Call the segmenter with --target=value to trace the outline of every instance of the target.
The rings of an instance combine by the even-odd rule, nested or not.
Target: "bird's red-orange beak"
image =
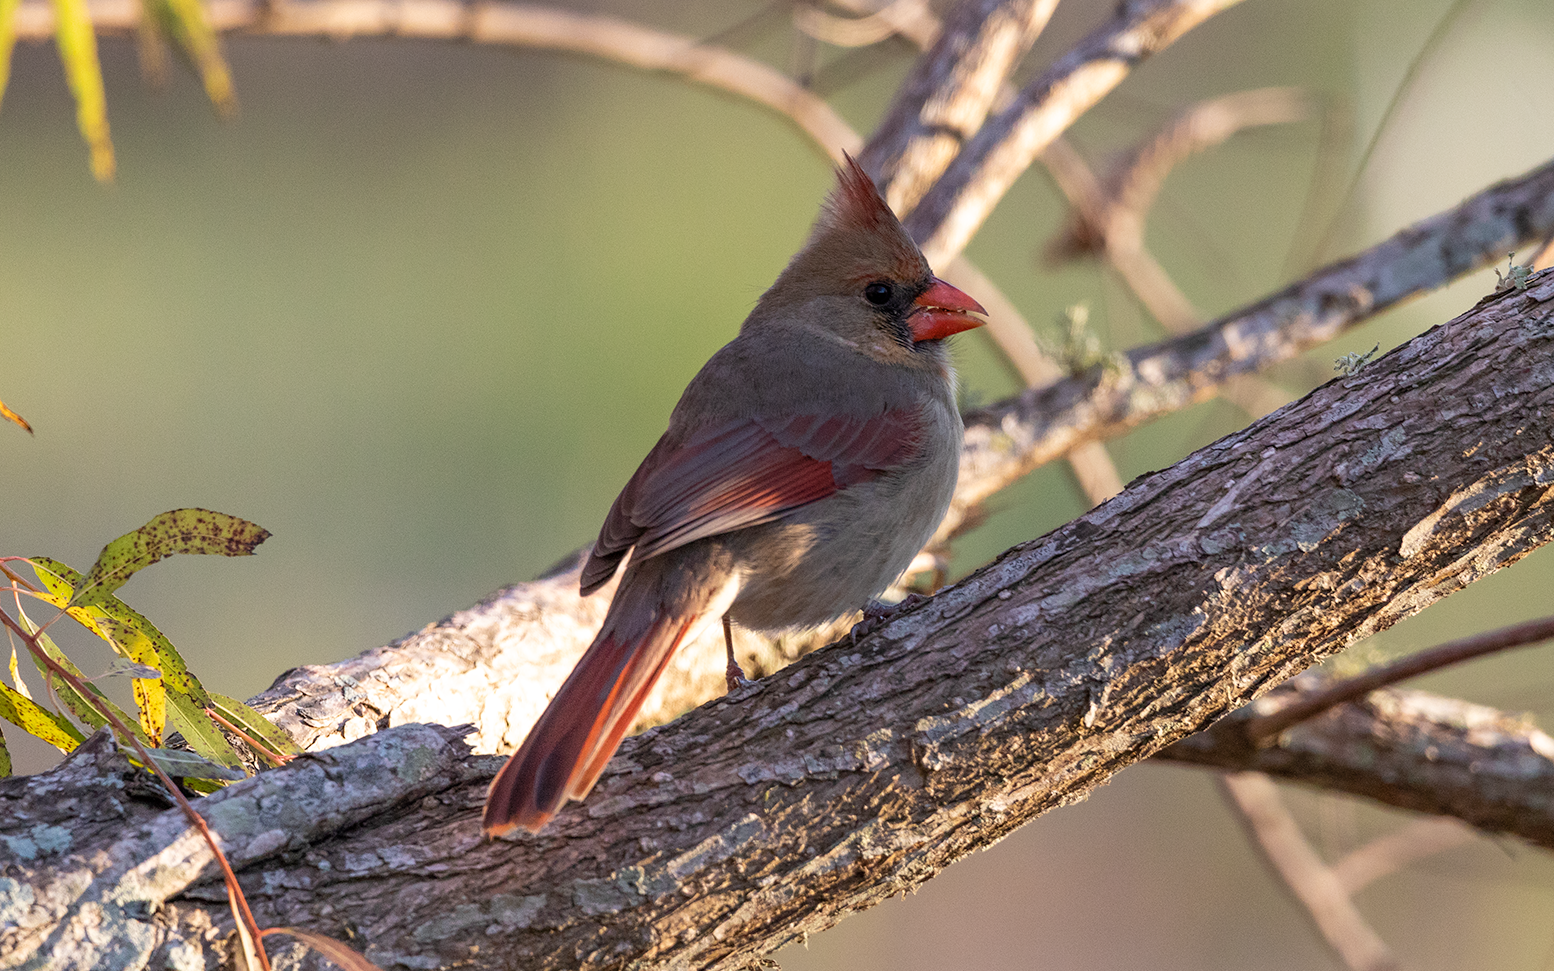
[[[930,288],[913,302],[917,309],[907,319],[914,342],[939,339],[980,326],[986,322],[969,314],[986,314],[984,308],[976,301],[958,289],[935,277]]]

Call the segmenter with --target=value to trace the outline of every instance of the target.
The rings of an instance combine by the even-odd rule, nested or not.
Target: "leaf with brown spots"
[[[248,521],[226,514],[198,508],[184,508],[160,514],[143,526],[107,544],[82,583],[77,586],[70,602],[70,606],[86,606],[98,604],[127,581],[134,573],[170,555],[178,553],[234,556],[251,555],[256,547],[271,535],[268,531]]]

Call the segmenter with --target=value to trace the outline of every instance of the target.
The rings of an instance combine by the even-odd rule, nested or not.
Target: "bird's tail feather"
[[[489,835],[502,835],[518,825],[537,833],[568,799],[582,800],[595,784],[678,646],[705,613],[710,599],[704,584],[689,592],[663,589],[671,584],[623,584],[600,632],[518,749],[492,781],[486,800],[483,827]]]

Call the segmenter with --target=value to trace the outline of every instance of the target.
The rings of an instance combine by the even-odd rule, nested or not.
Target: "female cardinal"
[[[675,649],[718,620],[766,632],[824,624],[864,605],[900,575],[942,521],[956,482],[963,433],[944,337],[982,324],[980,304],[938,278],[858,164],[849,157],[804,247],[760,299],[735,339],[716,353],[690,383],[671,415],[667,430],[614,501],[581,575],[584,596],[604,585],[631,554],[602,629],[487,793],[484,832],[498,836],[518,825],[537,833],[568,799],[582,800],[595,783]]]

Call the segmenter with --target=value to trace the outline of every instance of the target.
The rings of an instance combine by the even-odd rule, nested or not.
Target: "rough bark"
[[[1362,700],[1343,705],[1285,732],[1276,745],[1259,747],[1249,744],[1240,728],[1250,720],[1326,686],[1323,678],[1304,675],[1204,731],[1166,748],[1155,758],[1222,769],[1251,770],[1424,813],[1457,817],[1486,832],[1508,834],[1554,850],[1554,739],[1525,720],[1488,707],[1418,691],[1395,689],[1376,690]]]
[[[1011,550],[992,565],[857,641],[812,654],[754,688],[628,741],[587,803],[563,812],[542,837],[492,843],[479,837],[478,808],[493,760],[445,762],[449,741],[428,729],[400,728],[240,784],[204,804],[216,827],[241,853],[241,878],[262,924],[289,924],[351,940],[384,967],[734,967],[914,885],[1051,807],[1078,799],[1114,772],[1198,730],[1304,668],[1518,558],[1554,536],[1554,274],[1541,275],[1530,290],[1500,294],[1363,369],[1135,484],[1114,500],[1047,536]],[[43,827],[101,818],[124,801],[96,782],[72,790],[55,774],[7,782],[0,794],[30,806],[78,800],[50,822],[4,815],[5,839],[32,838],[48,896],[25,897],[29,932],[0,937],[0,956],[16,961],[51,932],[191,966],[214,959],[228,919],[219,882],[193,880],[187,831],[166,813],[133,820],[129,846],[152,861],[179,847],[180,863],[104,890],[90,878],[126,865],[92,836],[85,844]],[[324,801],[287,802],[382,763],[376,813],[361,804],[335,820]],[[306,848],[289,840],[290,812],[307,815]],[[66,948],[51,949],[38,965],[73,968]],[[21,882],[27,875],[8,862],[2,877]]]

